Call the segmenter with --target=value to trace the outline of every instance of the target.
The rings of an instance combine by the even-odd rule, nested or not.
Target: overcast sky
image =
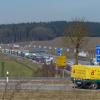
[[[100,22],[100,0],[0,0],[0,24],[11,23],[29,22],[37,22],[44,21],[46,22],[51,21],[55,21],[64,20],[69,21],[76,17],[80,18],[83,17],[88,21]]]

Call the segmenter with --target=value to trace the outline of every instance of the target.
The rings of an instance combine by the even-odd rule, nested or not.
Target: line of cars
[[[32,60],[36,62],[43,63],[47,64],[48,65],[52,63],[50,62],[54,60],[54,56],[50,54],[44,53],[46,52],[42,52],[38,53],[40,52],[36,53],[38,52],[32,53],[26,50],[23,51],[17,50],[4,49],[0,50],[2,51],[2,53],[13,55],[18,56],[25,57]]]
[[[53,61],[53,56],[49,54],[43,53],[33,53],[26,56],[26,57],[40,63],[44,63],[48,65],[51,64],[52,59]]]

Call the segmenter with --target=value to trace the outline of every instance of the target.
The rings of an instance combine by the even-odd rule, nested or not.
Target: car
[[[66,70],[71,71],[72,64],[73,66],[74,64],[74,60],[67,60],[67,63]]]
[[[99,65],[99,64],[96,60],[96,58],[91,58],[90,61],[90,65]]]

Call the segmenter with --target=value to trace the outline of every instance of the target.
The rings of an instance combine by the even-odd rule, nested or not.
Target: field
[[[100,91],[91,90],[93,91],[87,90],[76,90],[76,89],[72,91],[37,91],[39,90],[35,91],[15,91],[17,92],[7,91],[4,95],[4,100],[100,100]],[[3,92],[0,92],[0,100],[3,100],[2,97],[3,96]]]
[[[40,46],[38,45],[45,46],[50,47],[48,46],[57,47],[71,47],[69,46],[73,44],[68,43],[68,41],[65,42],[63,38],[61,37],[59,37],[52,40],[46,41],[37,41],[25,42],[17,43],[23,46],[24,45],[33,45]],[[82,45],[84,46],[81,48],[88,49],[95,49],[95,46],[98,44],[100,44],[100,37],[87,37],[86,40],[86,45]],[[67,41],[69,39],[68,37]]]
[[[38,64],[32,63],[32,62],[28,60],[23,58],[11,57],[7,55],[5,55],[1,53],[0,54],[0,76],[4,77],[5,75],[6,77],[6,72],[9,71],[9,76],[11,76],[16,77],[14,76],[21,77],[28,77],[31,76],[29,77],[35,76],[33,75],[37,73],[34,73],[38,70],[39,66]]]

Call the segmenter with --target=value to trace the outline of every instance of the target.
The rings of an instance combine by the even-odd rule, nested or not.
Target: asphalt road
[[[86,65],[90,65],[90,62],[89,61],[85,61],[80,59],[79,61],[78,59],[78,63],[81,64]],[[75,62],[75,60],[73,59],[67,59],[67,63],[71,65],[73,65]]]
[[[65,79],[63,78],[45,78],[41,77],[43,78],[35,78],[31,79],[31,80],[27,78],[28,79],[24,78],[26,79],[23,78],[23,80],[21,79],[15,79],[17,78],[13,79],[15,78],[9,79],[9,80],[8,84],[5,78],[1,78],[0,81],[0,90],[6,90],[4,89],[15,90],[62,90],[67,91],[72,90],[72,84],[66,83],[68,82],[64,83],[61,83],[61,81],[65,81]],[[48,83],[52,81],[54,83]]]

